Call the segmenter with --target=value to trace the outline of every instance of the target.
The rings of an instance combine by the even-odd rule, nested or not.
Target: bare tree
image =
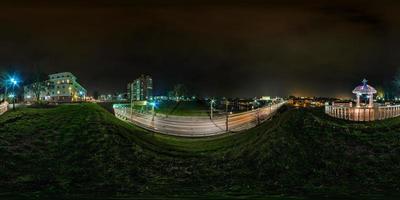
[[[398,70],[394,77],[393,82],[394,87],[395,85],[396,90],[399,90],[400,88],[400,70]]]
[[[31,84],[27,86],[28,90],[32,91],[33,94],[35,98],[36,102],[40,102],[40,96],[42,92],[46,92],[49,86],[50,87],[46,81],[47,76],[39,70],[39,67],[36,72],[34,80],[33,80],[32,84]]]
[[[7,82],[7,76],[5,72],[1,72],[0,75],[0,89],[3,89],[4,93],[3,94],[3,101],[5,101],[6,97],[7,88],[6,90],[7,85],[6,80]]]

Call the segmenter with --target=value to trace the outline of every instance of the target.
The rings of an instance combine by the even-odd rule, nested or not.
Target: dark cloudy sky
[[[365,77],[370,80],[369,84],[378,86],[391,81],[392,76],[400,66],[400,1],[390,1],[300,1],[176,1],[155,0],[143,1],[107,1],[69,1],[53,3],[40,1],[13,3],[0,3],[0,67],[4,70],[16,69],[22,76],[28,76],[37,65],[46,73],[69,71],[75,74],[90,93],[96,90],[100,92],[125,91],[126,83],[143,74],[152,75],[157,93],[162,94],[176,83],[183,83],[195,93],[203,95],[226,96],[287,95],[350,96],[353,88]]]

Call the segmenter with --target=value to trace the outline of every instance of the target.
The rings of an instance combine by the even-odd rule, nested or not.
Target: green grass
[[[172,101],[162,101],[157,104],[156,113],[158,113],[166,115],[189,116],[209,116],[209,106],[204,103],[196,101],[178,101],[180,102]],[[134,106],[134,109],[140,111],[145,111],[143,110],[151,111],[152,108],[149,104],[147,107],[143,106]]]
[[[337,194],[342,195],[367,194],[398,194],[400,190],[400,118],[372,123],[351,123],[331,118],[323,114],[322,110],[290,109],[277,115],[274,119],[243,133],[223,135],[218,137],[189,139],[155,134],[133,126],[119,120],[96,104],[81,104],[79,105],[66,105],[48,109],[23,109],[7,113],[0,118],[0,193],[59,194],[148,195],[232,197],[238,195],[245,197],[254,197],[268,195],[302,195]]]

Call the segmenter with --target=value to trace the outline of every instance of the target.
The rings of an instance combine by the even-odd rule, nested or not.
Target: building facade
[[[37,100],[37,91],[40,91],[39,99],[43,101],[56,102],[72,102],[83,101],[87,95],[86,89],[81,86],[77,81],[77,79],[72,73],[68,72],[64,72],[55,74],[48,75],[49,79],[43,82],[42,85],[33,85],[35,84],[24,86],[24,97],[25,101],[30,102]],[[38,90],[33,87],[42,87]]]
[[[133,101],[137,101],[152,100],[153,98],[153,82],[151,77],[149,76],[141,75],[140,77],[135,80],[131,83],[129,83],[127,87],[129,100]]]

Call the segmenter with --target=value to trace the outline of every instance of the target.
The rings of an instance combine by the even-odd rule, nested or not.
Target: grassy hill
[[[170,115],[191,116],[209,116],[209,106],[205,103],[207,102],[197,101],[181,101],[177,102],[173,101],[163,101],[158,104],[156,111],[159,113]]]
[[[155,134],[122,122],[96,104],[82,104],[80,105],[66,105],[48,109],[23,109],[13,112],[9,112],[0,117],[0,194],[16,193],[43,194],[97,194],[116,195],[225,196],[240,195],[246,197],[279,194],[299,195],[332,194],[398,194],[400,190],[400,118],[373,123],[351,123],[331,118],[323,114],[322,110],[292,109],[286,108],[272,120],[243,133],[200,139],[188,139]]]
[[[206,102],[200,101],[178,101],[180,102],[172,101],[161,101],[157,103],[156,109],[156,113],[167,115],[189,116],[209,116],[209,105],[206,104]],[[136,105],[132,108],[139,111],[147,111],[151,112],[152,106],[148,104],[147,106],[144,106]],[[128,107],[131,105],[127,105]]]

